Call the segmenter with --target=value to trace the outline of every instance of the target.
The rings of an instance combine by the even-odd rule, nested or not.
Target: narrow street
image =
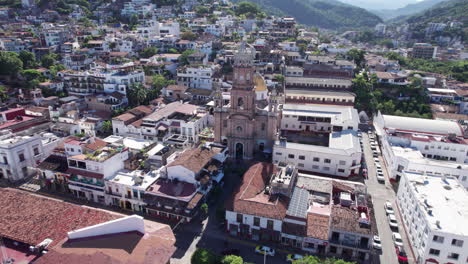
[[[380,259],[375,259],[373,263],[390,264],[397,264],[398,260],[396,254],[394,243],[392,237],[392,231],[388,223],[387,216],[385,212],[384,205],[387,200],[391,201],[399,224],[399,232],[404,240],[405,250],[408,256],[410,264],[414,262],[411,257],[411,252],[408,245],[408,241],[399,215],[396,210],[395,197],[396,196],[388,177],[382,157],[379,155],[380,162],[385,176],[385,184],[377,182],[375,162],[374,162],[368,134],[363,132],[362,134],[362,138],[366,163],[368,168],[368,177],[365,182],[369,193],[372,197],[379,236],[382,242],[382,251],[380,255],[375,255]]]

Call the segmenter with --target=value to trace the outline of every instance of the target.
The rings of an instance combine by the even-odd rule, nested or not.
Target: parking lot
[[[382,242],[382,250],[381,254],[376,256],[374,263],[389,264],[394,264],[398,263],[394,242],[392,238],[392,232],[399,232],[404,242],[404,248],[408,256],[409,263],[414,263],[408,245],[408,241],[402,225],[399,224],[402,222],[398,213],[395,202],[395,193],[392,188],[385,165],[379,152],[377,156],[378,163],[382,169],[384,180],[379,182],[377,178],[377,168],[373,152],[371,148],[371,140],[368,134],[363,132],[362,135],[363,151],[367,167],[368,175],[365,181],[368,191],[371,195],[373,200],[375,215],[380,238]],[[384,206],[386,201],[390,201],[395,212],[395,217],[398,225],[398,229],[391,230],[387,215]]]

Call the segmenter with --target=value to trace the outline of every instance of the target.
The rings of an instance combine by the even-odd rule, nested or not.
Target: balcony
[[[70,182],[74,182],[81,183],[88,185],[100,187],[104,187],[104,183],[99,182],[95,182],[91,179],[87,179],[83,178],[79,179],[79,178],[75,176],[71,178],[70,177]]]

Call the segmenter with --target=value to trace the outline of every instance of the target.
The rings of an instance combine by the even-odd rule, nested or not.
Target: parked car
[[[391,202],[387,200],[384,205],[384,209],[385,209],[387,215],[391,214],[395,214],[394,213],[393,207]]]
[[[379,236],[374,236],[373,239],[373,248],[379,250],[383,249],[382,248],[382,246],[381,241]]]
[[[226,256],[227,255],[235,255],[239,256],[240,254],[240,250],[236,249],[226,249],[222,251],[222,255]]]
[[[260,246],[260,245],[256,247],[255,250],[256,253],[264,255],[265,254],[270,256],[274,256],[275,254],[275,250],[269,247],[265,246]]]
[[[287,257],[286,261],[288,262],[292,262],[296,260],[299,260],[304,258],[304,256],[299,254],[288,254]]]
[[[376,168],[378,169],[382,169],[381,164],[379,163],[375,163]]]
[[[403,247],[403,242],[400,234],[395,232],[392,234],[392,238],[394,242],[394,243],[396,246],[400,246]]]
[[[385,183],[385,179],[384,175],[380,173],[381,174],[377,173],[377,181],[380,183]]]
[[[379,163],[381,161],[376,157],[374,157],[374,161],[375,163]]]
[[[408,262],[408,257],[403,247],[399,246],[396,246],[396,252],[399,264],[407,264]]]
[[[398,229],[398,222],[394,214],[389,214],[387,218],[388,218],[389,225],[391,228]]]

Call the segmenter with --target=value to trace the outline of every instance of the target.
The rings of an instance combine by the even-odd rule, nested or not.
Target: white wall
[[[67,233],[69,239],[76,239],[97,236],[109,234],[113,234],[132,231],[137,231],[145,235],[145,230],[144,221],[143,217],[136,215],[131,215],[118,219],[95,225],[72,231]]]
[[[254,217],[256,216],[251,215],[243,214],[243,223],[248,225],[252,228],[258,228],[256,229],[263,228],[267,228],[267,222],[268,220],[272,220],[274,224],[272,228],[276,231],[280,231],[281,233],[282,222],[281,220],[259,217],[260,219],[260,227],[258,227],[254,226]],[[237,218],[237,213],[235,212],[226,210],[226,214],[227,226],[229,226],[229,224],[234,224],[238,225]]]

